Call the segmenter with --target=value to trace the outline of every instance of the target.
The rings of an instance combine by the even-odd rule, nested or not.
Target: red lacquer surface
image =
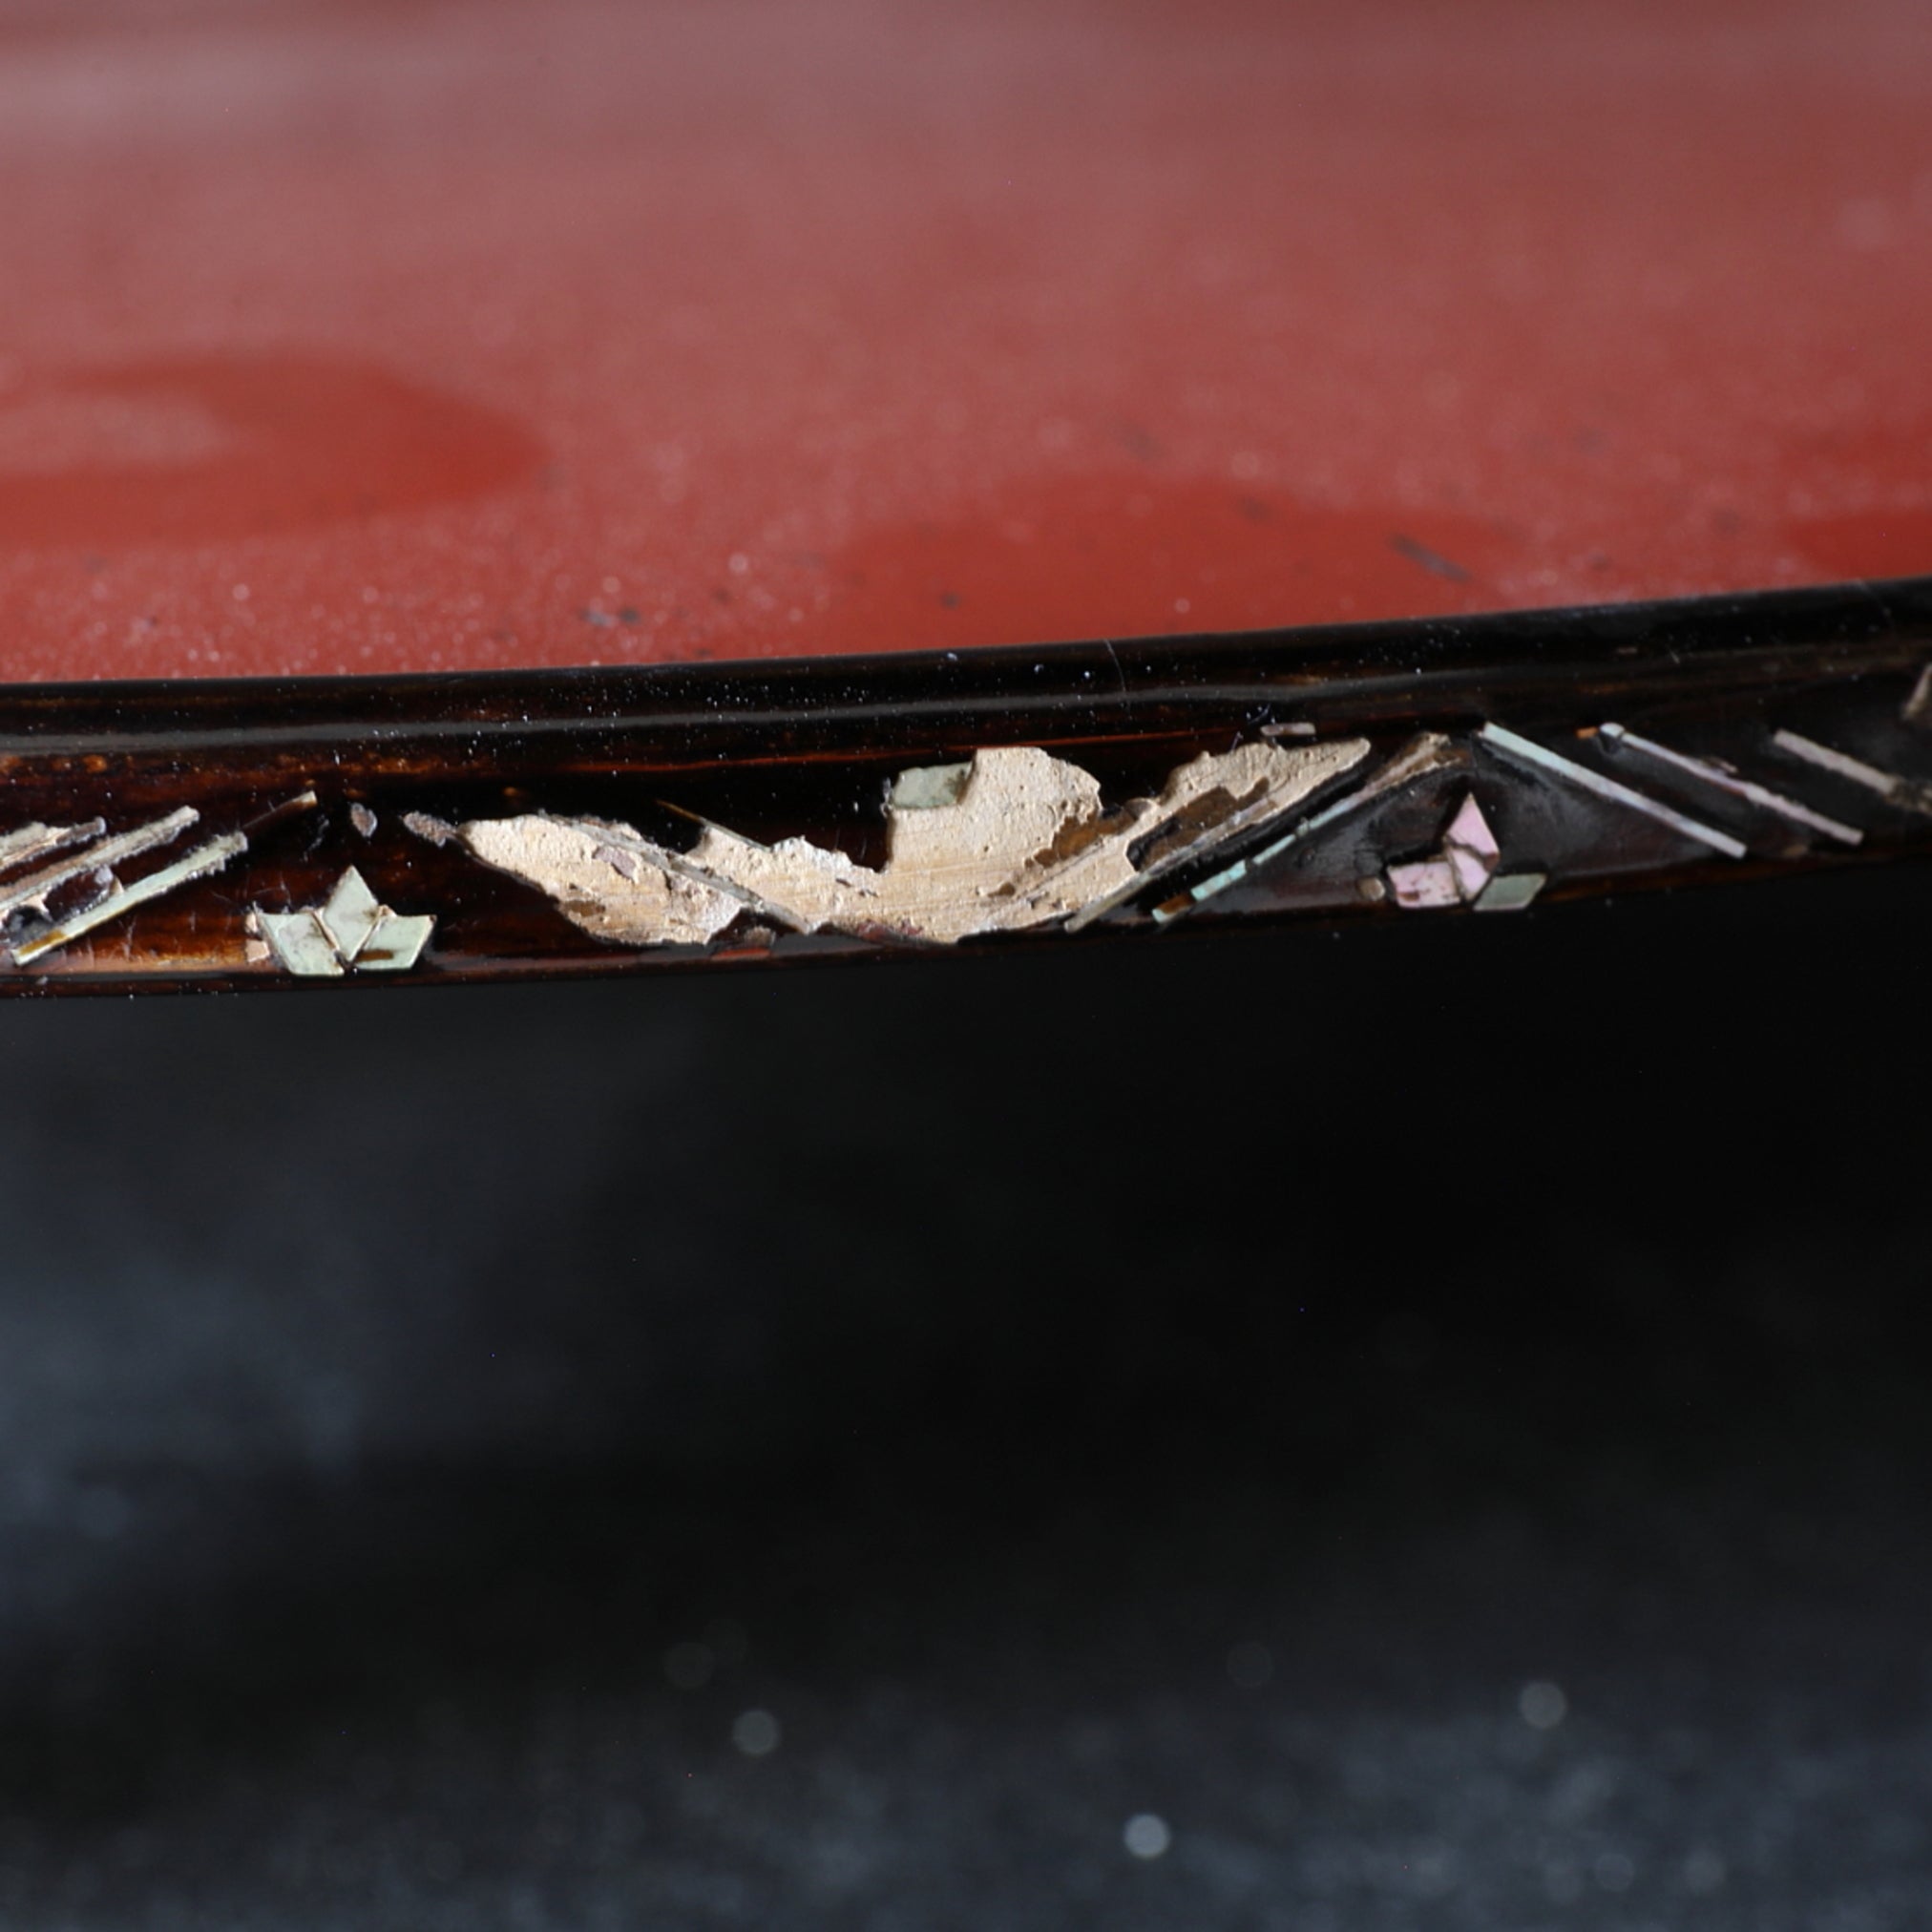
[[[1932,570],[1932,11],[1920,1],[1276,5],[1270,0],[1014,0],[1014,4],[735,1],[19,0],[0,11],[0,679],[404,670],[984,644],[1606,599]]]

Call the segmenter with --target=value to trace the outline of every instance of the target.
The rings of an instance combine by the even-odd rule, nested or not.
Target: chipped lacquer
[[[0,989],[390,983],[886,951],[909,954],[1304,915],[1330,920],[1516,912],[1595,892],[1917,856],[1932,850],[1932,578],[1879,586],[1285,633],[892,658],[406,679],[18,687],[0,693]]]

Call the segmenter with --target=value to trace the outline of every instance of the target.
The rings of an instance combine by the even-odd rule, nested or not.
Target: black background
[[[1531,914],[1014,953],[992,958],[519,989],[10,1004],[0,1009],[0,1922],[38,1927],[1743,1927],[1869,1932],[1932,1923],[1932,1566],[1926,1552],[1930,873],[1899,871]],[[782,1744],[755,1760],[731,1742],[745,1710],[775,1714]],[[1130,1857],[1122,1831],[1145,1811],[1171,1828],[1165,1857]],[[1539,1680],[1561,1685],[1568,1714],[1540,1732],[1518,1701]],[[709,1681],[680,1689],[664,1661],[674,1645],[707,1645]]]

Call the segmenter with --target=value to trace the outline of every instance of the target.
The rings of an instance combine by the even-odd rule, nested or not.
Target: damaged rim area
[[[625,946],[708,945],[745,914],[776,930],[948,946],[974,936],[1090,924],[1176,871],[1264,831],[1368,756],[1369,743],[1360,738],[1290,747],[1264,741],[1197,757],[1173,770],[1159,794],[1105,808],[1099,781],[1083,768],[1032,746],[978,750],[970,760],[901,771],[887,795],[887,856],[876,869],[801,836],[766,846],[723,826],[703,821],[695,844],[677,851],[623,824],[534,813],[457,824],[451,834],[477,859],[545,892],[572,922],[596,937]]]
[[[1516,912],[1558,898],[1932,855],[1932,580],[1756,598],[1244,638],[1144,640],[931,659],[634,669],[482,679],[27,689],[0,702],[0,992],[159,984],[360,984],[620,970],[648,963],[914,951],[1192,924]]]

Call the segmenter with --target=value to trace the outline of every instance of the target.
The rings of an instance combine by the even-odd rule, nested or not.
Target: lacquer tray
[[[24,0],[0,27],[0,989],[427,984],[488,976],[1145,938],[1272,918],[1554,917],[1571,896],[1917,857],[1932,749],[1922,724],[1932,523],[1932,34],[1914,5],[1354,7],[831,0],[821,6],[312,0]]]

